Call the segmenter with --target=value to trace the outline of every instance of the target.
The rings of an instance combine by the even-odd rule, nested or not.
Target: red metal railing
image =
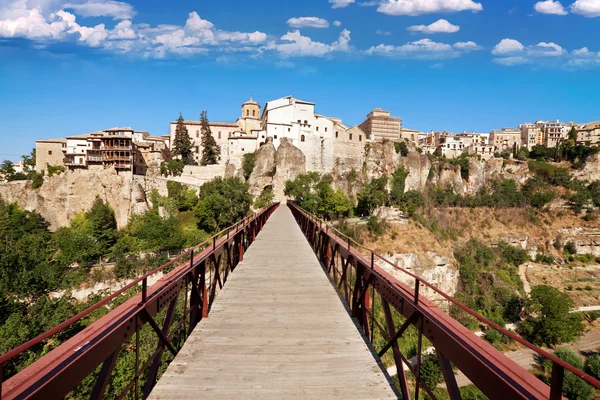
[[[0,399],[48,399],[63,398],[74,390],[84,379],[93,374],[95,382],[90,396],[93,400],[103,398],[111,380],[111,374],[120,355],[132,350],[122,351],[125,343],[135,338],[135,367],[133,380],[116,393],[116,397],[146,398],[156,383],[165,351],[169,351],[173,356],[201,319],[207,317],[218,290],[222,288],[229,275],[243,258],[244,253],[279,204],[274,204],[226,229],[167,263],[140,277],[89,308],[39,336],[1,356],[0,363]],[[25,352],[44,343],[101,308],[105,307],[129,290],[141,287],[140,292],[50,352],[3,383],[2,374],[4,365]],[[140,331],[149,325],[159,339],[155,350],[144,363],[140,351]],[[148,278],[170,267],[176,267],[149,288]],[[154,319],[159,313],[164,317],[160,328]],[[180,320],[174,324],[174,314],[181,314]],[[101,365],[99,373],[93,372]]]
[[[600,381],[552,355],[477,313],[422,278],[396,265],[375,252],[361,245],[338,230],[292,203],[289,207],[322,263],[350,305],[353,317],[357,318],[365,334],[373,342],[376,327],[388,343],[379,351],[380,357],[391,349],[396,365],[403,398],[409,399],[409,390],[403,366],[407,366],[419,384],[415,386],[415,398],[419,397],[419,388],[425,390],[430,397],[437,398],[420,377],[422,335],[427,337],[435,348],[451,399],[461,399],[451,365],[455,366],[489,398],[505,399],[520,398],[540,398],[561,399],[565,369],[600,390]],[[552,371],[550,387],[453,319],[419,293],[421,286],[427,287],[480,322],[498,331],[534,352],[539,356],[552,362]],[[413,367],[399,350],[398,341],[410,324],[418,329],[417,366]],[[415,284],[412,288],[400,282],[374,263],[377,258],[392,268],[414,279]],[[385,327],[375,319],[374,307],[377,296],[379,296],[385,317]],[[399,328],[395,326],[390,305],[399,314],[405,316],[405,323]],[[357,249],[361,249],[369,255],[369,259]]]

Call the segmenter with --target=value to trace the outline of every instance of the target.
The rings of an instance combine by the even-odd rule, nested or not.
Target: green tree
[[[34,147],[29,155],[24,155],[20,158],[22,158],[24,171],[28,176],[33,172],[35,171],[36,167],[36,150]]]
[[[254,169],[256,156],[256,152],[252,152],[254,153],[250,153],[244,154],[243,159],[243,167],[244,177],[247,182],[249,178]]]
[[[436,388],[438,384],[444,380],[440,364],[438,358],[435,354],[428,354],[423,357],[421,361],[421,377],[429,389],[430,388],[432,390]]]
[[[220,150],[212,134],[206,111],[202,111],[201,116],[201,124],[202,144],[203,148],[202,152],[201,165],[212,165],[216,164],[220,158]]]
[[[405,188],[405,184],[408,173],[403,165],[398,166],[392,175],[391,181],[390,200],[392,204],[397,205],[401,202],[404,196]]]
[[[210,233],[215,232],[234,224],[240,220],[248,214],[252,201],[252,196],[249,192],[249,185],[238,178],[229,178],[225,179],[218,177],[202,185],[199,192],[199,199],[197,204],[194,208],[194,214],[198,220],[198,228]]]
[[[0,175],[4,176],[7,180],[11,175],[15,174],[14,164],[12,161],[8,160],[4,160],[0,165]]]
[[[585,367],[585,372],[593,376],[597,379],[600,379],[600,354],[593,354],[586,358]]]
[[[100,250],[104,253],[117,241],[117,224],[114,211],[108,203],[104,203],[98,196],[91,208],[86,214],[86,218],[89,220],[91,228],[91,232],[98,242]]]
[[[562,343],[572,341],[581,335],[585,327],[580,313],[571,313],[570,311],[574,308],[575,304],[569,295],[561,292],[555,288],[545,285],[539,285],[533,287],[529,297],[525,304],[525,309],[530,317],[521,324],[521,334],[531,342],[537,345],[542,345],[553,346]]]
[[[254,208],[257,209],[261,209],[270,206],[274,201],[274,195],[272,187],[266,187],[257,198],[254,203]]]
[[[172,145],[173,151],[173,156],[179,156],[182,162],[186,165],[192,164],[194,163],[192,151],[193,143],[191,139],[187,128],[184,123],[184,120],[180,112],[177,122],[175,133],[175,137]]]
[[[357,195],[358,200],[357,213],[362,216],[367,216],[371,214],[373,210],[379,207],[385,206],[389,200],[389,196],[386,188],[388,179],[385,176],[380,178],[374,179],[369,183],[361,188]]]
[[[400,142],[398,142],[394,144],[396,153],[402,154],[400,155],[403,157],[404,157],[408,156],[409,152],[409,150],[406,142],[404,141]]]

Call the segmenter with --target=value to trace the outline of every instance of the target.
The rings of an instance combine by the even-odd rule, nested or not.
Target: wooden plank
[[[351,318],[287,207],[281,206],[270,218],[219,295],[208,318],[201,321],[151,393],[150,400],[180,400],[184,398],[277,398],[325,399],[329,398],[360,399],[389,399],[397,397],[386,375]]]

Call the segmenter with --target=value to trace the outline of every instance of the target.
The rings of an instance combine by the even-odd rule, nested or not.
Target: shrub
[[[249,153],[244,155],[243,158],[243,171],[246,182],[249,178],[254,169],[256,156],[256,152],[252,152],[254,153]]]
[[[504,242],[499,243],[499,248],[502,254],[506,261],[517,267],[522,264],[530,260],[530,258],[526,250],[510,245]]]
[[[593,387],[581,379],[570,371],[565,371],[563,387],[563,395],[570,400],[592,400],[594,397],[595,391]],[[566,348],[560,348],[555,351],[554,355],[558,358],[575,367],[575,368],[582,369],[584,368],[584,361],[571,350]],[[552,362],[549,360],[545,360],[543,364],[544,376],[546,383],[550,383],[550,379],[552,368]]]
[[[47,169],[48,175],[48,176],[52,177],[51,176],[60,174],[66,171],[66,167],[64,166],[53,166],[49,165]]]
[[[593,376],[597,379],[600,379],[600,355],[598,354],[593,354],[588,357],[587,358],[585,362],[585,372]]]
[[[32,189],[36,189],[41,187],[43,185],[44,179],[44,173],[38,173],[34,171],[31,175],[31,185]]]
[[[421,363],[420,376],[428,387],[432,390],[436,388],[439,383],[443,382],[444,378],[442,372],[437,356],[434,354],[429,354],[422,357]]]
[[[368,220],[367,223],[367,227],[370,233],[373,237],[377,237],[381,235],[385,232],[387,225],[385,221],[386,220],[381,219],[374,215],[371,215]]]
[[[570,241],[564,246],[564,250],[567,254],[574,255],[577,253],[577,249],[575,244],[573,241]]]

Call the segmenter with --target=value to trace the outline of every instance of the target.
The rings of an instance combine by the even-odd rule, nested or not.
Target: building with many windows
[[[504,150],[512,150],[516,144],[517,149],[521,148],[522,144],[521,139],[521,131],[510,128],[504,128],[500,130],[495,130],[490,133],[489,140],[489,144],[494,146],[496,151],[500,152]]]
[[[358,126],[368,135],[370,139],[379,141],[384,140],[398,141],[401,137],[402,118],[392,117],[390,112],[381,109],[381,108],[377,108],[368,114],[366,120]]]
[[[543,145],[543,139],[544,137],[542,129],[540,125],[527,122],[520,125],[519,129],[521,132],[521,139],[523,146],[530,150],[537,145]]]
[[[67,145],[67,138],[58,138],[56,139],[36,140],[36,171],[40,173],[48,168],[48,166],[64,166],[64,160],[63,149],[65,149]]]

